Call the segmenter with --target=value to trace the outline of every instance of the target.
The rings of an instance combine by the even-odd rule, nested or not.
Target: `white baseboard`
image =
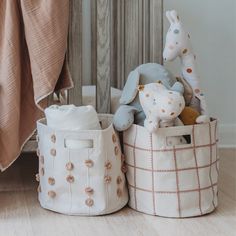
[[[219,127],[219,147],[222,148],[236,148],[236,124],[220,124]]]

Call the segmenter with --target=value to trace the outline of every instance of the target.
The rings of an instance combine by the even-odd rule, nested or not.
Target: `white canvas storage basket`
[[[100,115],[100,119],[103,130],[65,131],[55,130],[47,127],[45,119],[37,121],[38,137],[39,173],[37,176],[39,183],[38,195],[41,206],[47,209],[62,213],[74,215],[98,215],[110,213],[118,210],[128,203],[128,192],[126,186],[124,173],[122,172],[123,162],[119,139],[112,125],[112,115]],[[75,140],[88,140],[92,142],[92,148],[72,149],[65,147],[66,139]]]
[[[127,179],[130,198],[129,203],[130,207],[139,211],[150,214],[168,217],[188,217],[202,215],[213,211],[217,205],[217,192],[218,162],[217,143],[218,139],[217,128],[217,121],[213,120],[209,123],[190,126],[183,126],[164,128],[160,128],[157,133],[152,135],[143,127],[136,125],[132,125],[132,127],[123,134],[125,160],[128,168],[127,175]],[[188,144],[173,146],[167,145],[168,137],[178,136],[189,135],[192,141]]]

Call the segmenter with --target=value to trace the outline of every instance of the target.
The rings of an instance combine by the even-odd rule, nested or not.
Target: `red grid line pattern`
[[[139,150],[145,151],[160,152],[164,152],[173,151],[173,149],[172,148],[168,149],[154,149],[152,150],[144,148],[138,147],[133,146],[132,144],[127,144],[129,143],[124,142],[124,145],[129,147],[138,149]],[[192,148],[198,149],[196,148],[201,148],[213,146],[217,144],[218,140],[215,140],[217,141],[211,144],[199,145],[198,145],[194,147],[192,146],[179,148],[175,148],[176,151],[189,150],[194,149]]]
[[[153,152],[151,151],[151,164],[152,172],[151,170],[152,174],[152,193],[153,205],[154,215],[156,215],[156,213],[155,208],[156,210],[155,204],[155,200],[154,185],[154,175],[153,168],[154,170],[153,161]],[[152,134],[150,134],[150,141],[151,149],[152,151],[153,149],[153,145]]]
[[[140,170],[157,172],[175,172],[176,170],[176,169],[149,169],[135,166],[128,163],[125,164],[129,167],[135,168]],[[178,168],[177,171],[180,171],[178,172],[183,171],[190,170],[201,169],[209,167],[215,164],[220,160],[218,158],[217,160],[211,163],[211,164],[195,167],[194,167]]]
[[[186,193],[200,191],[202,191],[210,189],[215,186],[217,186],[217,183],[215,183],[211,185],[203,188],[197,189],[199,188],[193,189],[184,190],[174,191],[159,191],[155,190],[154,192],[157,194],[174,194],[181,193],[179,194]],[[137,187],[135,187],[129,183],[128,182],[128,186],[132,188],[136,188],[138,190],[146,192],[152,193],[152,190],[142,188],[135,186]]]
[[[213,198],[212,203],[215,210],[216,207],[214,203],[215,195],[214,189],[212,186],[212,190]],[[210,144],[212,140],[211,133],[211,125],[209,122],[209,134]],[[211,165],[210,167],[209,175],[211,186],[212,184],[212,175],[211,177],[212,172]],[[210,147],[210,165],[212,162],[212,147]]]
[[[136,147],[135,149],[136,144],[137,132],[137,127],[136,125],[135,134],[133,149],[133,154],[134,164],[136,167],[136,155],[135,151],[136,153]],[[136,188],[134,191],[135,208],[137,211],[137,203]],[[134,184],[136,187],[136,169],[134,169]]]
[[[179,184],[179,180],[178,173],[177,168],[178,170],[177,165],[176,154],[175,147],[174,145],[173,150],[175,167],[176,181],[177,195],[178,207],[179,217],[181,217],[181,206],[180,197]]]
[[[181,199],[180,194],[185,193],[198,192],[198,205],[201,216],[203,214],[202,207],[202,195],[201,191],[207,190],[211,189],[213,193],[213,197],[212,204],[215,209],[215,201],[214,203],[215,196],[215,192],[214,187],[217,186],[217,181],[213,184],[212,176],[212,171],[213,165],[215,165],[217,177],[219,173],[218,170],[218,162],[219,160],[217,150],[216,151],[216,159],[217,160],[213,161],[213,147],[217,148],[217,144],[218,140],[216,136],[217,128],[217,122],[215,125],[214,136],[214,140],[212,140],[211,130],[212,130],[211,124],[209,122],[209,144],[196,145],[195,134],[195,126],[192,126],[192,144],[182,147],[174,146],[170,148],[158,149],[153,149],[153,144],[152,135],[150,135],[150,139],[151,145],[147,148],[137,147],[136,141],[137,137],[137,126],[136,128],[134,145],[124,142],[125,146],[133,148],[133,157],[129,157],[134,159],[134,165],[127,163],[125,164],[130,168],[134,168],[134,185],[128,183],[129,187],[134,189],[135,199],[135,207],[137,210],[137,201],[136,197],[137,193],[136,191],[138,190],[150,193],[152,194],[153,207],[154,215],[156,215],[156,207],[155,194],[176,194],[177,198],[178,206],[179,217],[181,217]],[[170,191],[162,191],[155,189],[154,179],[155,181],[154,172],[175,172],[176,178],[176,190]],[[153,152],[169,152],[173,154],[175,169],[154,169],[153,162]],[[179,180],[178,171],[196,170],[197,180],[197,184],[196,188],[190,189],[180,190],[179,185]],[[176,152],[184,150],[193,150],[193,154],[195,166],[188,167],[182,168],[178,168],[177,163],[177,159]],[[136,169],[151,172],[152,176],[152,184],[151,188],[147,189],[143,188],[137,186],[136,177]],[[134,150],[139,150],[143,151],[150,152],[151,156],[151,169],[136,166],[136,157],[146,157],[146,155],[137,155]],[[204,148],[209,146],[210,154],[210,163],[202,166],[198,166],[197,148]],[[210,181],[210,186],[205,187],[201,188],[200,176],[199,169],[207,168],[210,167],[209,173]],[[207,160],[209,159],[209,156],[206,156]]]
[[[217,139],[216,134],[217,130],[217,126],[218,124],[216,121],[214,134],[215,138],[215,141]],[[216,143],[216,158],[218,158],[218,146]],[[219,170],[217,164],[216,167],[217,174],[219,177]]]
[[[195,143],[195,126],[193,125],[192,133],[193,143],[194,148],[193,149],[194,159],[196,167],[197,180],[198,188],[199,189],[202,187],[200,185],[200,180],[198,168],[197,158],[196,154]],[[202,216],[201,200],[201,193],[200,189],[198,192],[199,202],[199,207],[200,213]],[[209,141],[210,143],[212,142],[210,141]]]

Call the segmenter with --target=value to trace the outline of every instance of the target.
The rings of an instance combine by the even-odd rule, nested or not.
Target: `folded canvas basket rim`
[[[98,114],[99,120],[100,121],[105,118],[109,119],[109,125],[105,125],[108,127],[98,130],[94,130],[96,129],[90,130],[87,129],[75,131],[73,130],[64,130],[48,127],[46,123],[46,118],[39,119],[37,122],[37,125],[41,126],[50,130],[55,131],[62,134],[66,132],[66,133],[73,134],[78,134],[78,132],[82,133],[91,132],[91,131],[95,133],[98,132],[107,132],[111,127],[112,126],[113,128],[112,120],[114,116],[113,114]]]

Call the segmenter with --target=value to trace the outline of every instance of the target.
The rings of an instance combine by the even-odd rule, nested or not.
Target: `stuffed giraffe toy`
[[[196,118],[196,123],[205,123],[211,121],[207,114],[207,111],[205,98],[200,88],[199,77],[197,73],[196,68],[195,62],[196,58],[195,54],[193,52],[190,40],[190,35],[185,31],[182,23],[176,11],[172,10],[165,13],[170,24],[170,27],[167,33],[166,38],[165,49],[164,47],[163,55],[164,61],[172,61],[178,57],[180,58],[182,73],[183,78],[191,85],[193,92],[193,96],[189,105],[189,106],[197,111],[200,115]]]

